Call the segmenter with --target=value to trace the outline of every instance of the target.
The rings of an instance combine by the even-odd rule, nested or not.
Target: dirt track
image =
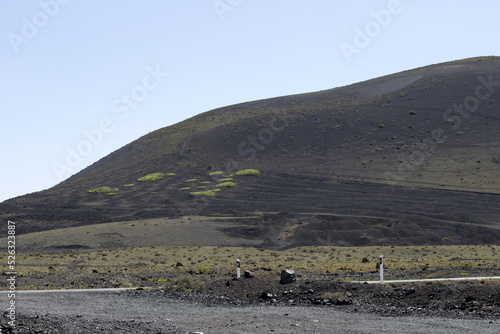
[[[284,286],[275,280],[260,278],[232,280],[220,276],[206,282],[205,293],[172,292],[162,289],[135,291],[108,292],[16,293],[18,333],[192,333],[198,331],[205,333],[233,333],[237,332],[256,333],[373,333],[377,331],[393,333],[420,333],[424,332],[441,333],[468,333],[480,329],[480,333],[498,333],[500,328],[500,302],[499,283],[494,281],[390,284],[379,285],[350,283],[333,280],[301,280]],[[1,305],[8,303],[7,294],[0,294]],[[6,326],[5,315],[1,321]]]
[[[177,296],[173,298],[158,290],[158,292],[96,293],[34,294],[23,294],[18,296],[19,310],[19,333],[95,333],[190,333],[200,331],[204,333],[345,333],[373,333],[377,331],[388,333],[470,333],[478,330],[482,333],[498,333],[500,326],[498,320],[431,317],[423,317],[418,314],[406,316],[386,316],[375,314],[359,313],[337,307],[271,306],[228,306],[222,299],[221,305],[205,300],[182,300]]]

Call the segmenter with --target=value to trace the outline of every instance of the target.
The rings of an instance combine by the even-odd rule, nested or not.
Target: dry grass
[[[379,255],[384,254],[384,263],[387,270],[394,269],[415,270],[426,266],[430,269],[436,268],[459,269],[480,267],[491,268],[497,264],[500,246],[454,246],[450,246],[354,247],[300,247],[283,251],[276,251],[245,247],[202,247],[196,246],[174,247],[142,247],[94,251],[78,251],[58,253],[20,253],[16,255],[17,271],[23,275],[45,275],[51,273],[64,274],[70,271],[85,275],[95,272],[120,273],[139,273],[146,276],[150,273],[157,272],[181,273],[191,270],[195,271],[199,268],[210,268],[210,273],[223,274],[234,271],[237,258],[241,259],[241,269],[255,270],[262,268],[277,270],[289,268],[304,272],[334,272],[343,271],[366,272],[374,271]],[[4,263],[2,270],[9,271]],[[369,262],[363,262],[363,258],[367,258]]]

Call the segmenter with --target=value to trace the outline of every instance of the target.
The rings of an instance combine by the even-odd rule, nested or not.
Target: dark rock
[[[281,273],[281,278],[280,283],[283,284],[288,284],[292,283],[296,281],[296,275],[294,271],[292,270],[283,270]]]
[[[254,278],[254,274],[251,272],[247,270],[245,270],[244,273],[244,277],[247,278]]]
[[[347,296],[344,298],[345,297],[338,298],[334,301],[331,301],[336,305],[347,305],[352,303],[352,300],[351,302]]]
[[[264,299],[271,299],[275,296],[272,294],[267,292],[263,292],[261,295],[261,298]]]
[[[415,293],[415,289],[412,287],[411,289],[406,291],[405,294],[405,296],[408,296]]]

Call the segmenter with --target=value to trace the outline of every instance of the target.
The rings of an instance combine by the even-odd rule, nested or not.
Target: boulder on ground
[[[280,283],[283,284],[288,284],[292,283],[296,281],[296,275],[294,271],[292,270],[283,270],[281,273],[281,278]]]
[[[254,274],[251,272],[247,270],[245,270],[244,273],[244,277],[247,278],[254,278]]]

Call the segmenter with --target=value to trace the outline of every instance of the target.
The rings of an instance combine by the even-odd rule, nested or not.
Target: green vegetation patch
[[[124,187],[132,187],[135,185],[133,184],[128,184],[124,185]]]
[[[196,268],[196,272],[197,271],[201,274],[205,274],[210,272],[210,267],[204,265],[200,265]]]
[[[186,182],[194,182],[198,180],[195,178],[191,179],[186,180]]]
[[[188,187],[183,187],[185,188],[181,188],[178,190],[189,190],[192,188]]]
[[[92,189],[87,192],[91,193],[106,194],[116,194],[116,193],[118,190],[118,188],[112,188],[105,186],[101,187],[99,187]]]
[[[172,172],[167,174],[169,176],[174,176],[177,174]]]
[[[417,112],[413,110],[409,111],[408,114],[412,116],[417,115]]]
[[[234,179],[230,177],[226,177],[228,178],[222,178],[217,181],[222,182],[226,182],[231,181]]]
[[[377,229],[382,228],[384,227],[380,224],[375,224],[377,225],[368,225],[368,227],[372,229]]]
[[[205,283],[196,280],[190,276],[185,276],[170,282],[168,282],[166,286],[168,290],[174,291],[189,292],[202,292],[205,288]]]
[[[138,181],[143,182],[152,182],[157,181],[164,178],[164,173],[152,173],[138,179]]]
[[[215,195],[215,192],[212,190],[209,190],[205,191],[191,192],[190,194],[195,196],[210,197]]]
[[[209,173],[209,175],[213,176],[214,175],[222,175],[223,173],[223,171],[217,171]]]
[[[236,172],[236,175],[239,176],[258,176],[262,173],[259,170],[255,169],[246,169]]]
[[[232,182],[222,182],[224,183],[220,183],[215,186],[217,187],[236,187],[236,183]]]

